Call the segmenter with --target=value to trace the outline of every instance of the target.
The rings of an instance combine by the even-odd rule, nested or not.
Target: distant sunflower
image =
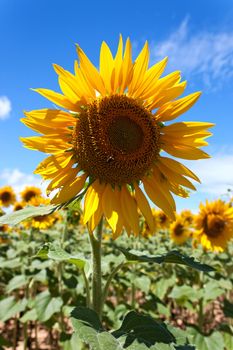
[[[192,224],[194,220],[194,216],[191,210],[186,209],[182,211],[181,211],[180,215],[183,219],[188,225],[192,225]]]
[[[199,214],[195,217],[195,227],[196,229],[194,237],[202,246],[208,250],[219,252],[222,252],[226,247],[228,242],[233,236],[233,208],[226,203],[219,199],[215,201],[211,202],[206,201],[205,205],[201,203],[200,208]]]
[[[155,218],[156,227],[159,229],[165,229],[169,228],[171,221],[169,218],[163,211],[159,210],[152,210]]]
[[[191,233],[189,226],[187,224],[181,216],[177,216],[176,220],[170,224],[170,236],[171,238],[176,244],[180,245],[184,243],[190,237]]]
[[[8,207],[13,204],[16,200],[16,196],[14,191],[12,187],[10,186],[5,186],[1,188],[0,189],[0,205],[3,207]]]
[[[13,211],[17,211],[23,209],[25,207],[26,203],[24,202],[15,202],[13,209]]]
[[[39,196],[43,195],[42,194],[41,189],[37,187],[33,186],[27,186],[21,193],[21,197],[24,202],[28,202],[33,198]]]
[[[184,187],[195,190],[194,186],[186,177],[199,181],[198,177],[182,164],[173,159],[160,155],[162,149],[174,157],[186,159],[198,159],[210,157],[199,148],[207,145],[206,138],[212,134],[206,130],[214,124],[202,122],[181,122],[165,125],[165,122],[171,121],[189,109],[201,95],[199,91],[184,97],[177,99],[185,90],[186,82],[181,82],[180,72],[176,71],[161,78],[167,62],[167,57],[149,68],[149,50],[147,41],[134,63],[132,57],[130,40],[127,38],[125,49],[120,35],[117,52],[114,58],[105,41],[101,45],[99,70],[92,64],[81,48],[77,47],[79,61],[75,61],[74,74],[54,64],[62,94],[46,89],[36,89],[36,91],[57,105],[67,110],[51,109],[34,110],[25,114],[26,118],[21,120],[24,124],[44,136],[35,136],[21,139],[27,148],[47,153],[51,155],[40,163],[34,172],[51,181],[46,192],[58,190],[51,202],[55,204],[64,204],[85,192],[84,207],[84,223],[89,223],[90,230],[94,229],[104,214],[116,238],[121,232],[124,226],[129,233],[139,234],[139,218],[138,207],[144,216],[149,226],[153,228],[153,217],[148,200],[148,197],[171,218],[175,218],[175,202],[171,193],[187,198],[188,194]],[[142,184],[145,192],[140,188]]]
[[[36,216],[24,222],[25,227],[28,228],[33,227],[31,228],[40,229],[45,229],[49,228],[55,224],[59,218],[59,214],[57,213],[52,213],[52,214],[40,216]],[[49,200],[42,197],[36,196],[38,197],[33,197],[28,204],[34,206],[47,205],[49,204]]]

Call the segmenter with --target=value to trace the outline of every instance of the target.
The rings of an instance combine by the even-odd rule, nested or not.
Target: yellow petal
[[[120,88],[120,86],[122,82],[122,72],[123,54],[123,44],[122,35],[120,35],[118,47],[116,55],[114,61],[114,68],[112,72],[111,80],[112,86],[112,92],[116,93]]]
[[[102,200],[102,199],[100,196],[98,206],[96,210],[88,222],[89,229],[92,233],[93,232],[99,223],[103,215]]]
[[[174,182],[180,185],[184,186],[193,190],[196,190],[195,186],[187,179],[180,174],[176,172],[171,171],[171,170],[161,163],[159,162],[156,163],[156,164],[159,169],[164,175],[166,177],[167,177],[169,182]]]
[[[41,134],[47,134],[45,135],[54,134],[54,132],[55,132],[65,136],[66,135],[70,132],[67,127],[62,127],[64,128],[59,127],[57,128],[56,124],[53,126],[48,126],[42,125],[37,122],[37,120],[30,118],[21,118],[20,121],[25,125],[35,131]],[[49,125],[48,123],[47,125]]]
[[[179,123],[174,123],[170,125],[166,126],[162,128],[162,132],[165,134],[174,134],[175,136],[176,137],[182,135],[180,136],[187,135],[197,133],[205,130],[208,128],[212,127],[216,124],[204,122],[177,122]]]
[[[61,150],[65,150],[70,148],[70,145],[60,138],[61,139],[56,138],[55,141],[52,136],[50,137],[46,135],[47,136],[36,136],[23,138],[21,137],[20,139],[24,144],[25,147],[29,149],[36,150],[47,153],[57,153],[61,151]]]
[[[136,202],[134,198],[131,195],[128,190],[125,186],[122,186],[120,193],[121,195],[121,204],[122,210],[124,217],[124,219],[126,222],[132,229],[135,235],[139,235],[139,219],[138,215]]]
[[[168,121],[172,120],[176,118],[180,115],[184,113],[191,108],[201,95],[201,92],[196,92],[174,101],[168,102],[162,106],[158,109],[155,115],[157,119],[158,120],[163,122],[164,121]]]
[[[174,172],[182,174],[191,178],[192,178],[198,182],[200,182],[200,179],[189,169],[184,165],[173,159],[165,157],[160,157],[160,162],[163,163],[163,164]]]
[[[72,125],[75,125],[77,119],[69,113],[61,110],[53,109],[41,109],[37,110],[33,110],[29,112],[24,112],[25,116],[31,119],[35,120],[40,124],[45,126],[52,122],[54,126],[55,124],[57,129],[59,127],[64,127]]]
[[[76,178],[71,182],[66,184],[55,196],[51,201],[51,203],[56,204],[63,203],[67,202],[72,199],[83,189],[87,176],[87,174],[84,174]]]
[[[78,101],[75,103],[74,103],[67,98],[67,97],[63,95],[48,89],[43,89],[39,88],[41,89],[34,89],[32,90],[37,92],[41,95],[54,103],[59,106],[64,108],[75,112],[75,111],[79,112],[80,110],[80,101],[76,100]]]
[[[100,197],[104,189],[104,185],[100,185],[99,180],[97,180],[92,184],[90,185],[85,196],[84,205],[84,216],[83,220],[84,224],[88,222],[93,214],[94,214],[98,207],[100,199]]]
[[[56,154],[48,157],[41,162],[38,166],[34,172],[34,173],[39,174],[45,178],[53,178],[58,174],[64,169],[70,169],[74,163],[74,161],[72,157],[73,155],[69,153],[59,152]]]
[[[154,102],[151,104],[149,108],[152,110],[156,108],[158,108],[167,102],[176,98],[181,95],[184,91],[186,87],[187,82],[185,81],[181,83],[173,86],[161,92],[161,98],[160,96],[156,96],[156,98],[154,98]]]
[[[133,71],[133,75],[132,80],[128,88],[129,97],[130,96],[132,96],[137,89],[141,83],[144,77],[144,75],[148,67],[149,61],[149,51],[148,42],[146,41],[144,46],[137,58],[134,64]]]
[[[159,99],[163,96],[164,96],[165,91],[170,88],[177,84],[178,84],[181,79],[180,71],[175,71],[158,80],[155,85],[151,87],[143,97],[144,99],[148,99],[147,103],[148,109],[150,105],[155,103],[155,101]]]
[[[145,196],[137,184],[135,182],[134,186],[135,190],[135,197],[139,208],[141,212],[145,218],[148,225],[151,231],[153,232],[155,228],[153,215],[152,214],[151,208]]]
[[[80,61],[80,67],[82,71],[85,76],[90,82],[92,86],[104,96],[106,92],[106,90],[102,79],[100,75],[98,70],[96,68],[91,62],[85,54],[80,47],[77,46],[77,51]]]
[[[139,87],[134,94],[134,97],[144,99],[148,97],[148,92],[155,88],[154,87],[158,79],[163,72],[166,66],[167,62],[167,57],[161,61],[154,65],[149,69],[146,72],[142,82]]]
[[[147,178],[144,178],[143,181],[144,188],[148,196],[159,208],[163,210],[168,217],[172,220],[175,220],[175,216],[174,211],[170,203],[162,192],[159,188],[158,185],[151,181]]]
[[[175,157],[191,160],[202,159],[206,159],[211,157],[208,154],[201,150],[195,147],[186,145],[181,145],[171,144],[169,145],[165,143],[162,145],[162,149],[168,153]]]
[[[62,68],[61,66],[54,64],[54,68],[56,72],[59,76],[59,80],[60,86],[62,91],[66,96],[71,98],[72,102],[76,103],[75,102],[78,96],[79,100],[83,99],[87,102],[89,98],[91,98],[95,97],[94,90],[92,92],[94,93],[91,93],[90,89],[87,88],[87,85],[84,80],[80,81],[80,74],[79,76],[75,76],[68,71]]]
[[[114,62],[112,54],[107,44],[103,41],[101,46],[100,57],[100,74],[104,82],[106,89],[109,94],[111,94],[112,90],[111,85],[111,78],[114,65]]]
[[[122,94],[130,83],[132,79],[133,73],[132,51],[131,43],[129,37],[126,42],[126,44],[122,66],[120,74],[120,77],[122,77],[119,93]]]
[[[119,209],[120,203],[118,203],[118,200],[115,192],[112,188],[111,185],[107,184],[103,193],[102,199],[102,203],[104,214],[110,226],[115,233],[117,226],[117,225],[119,218]]]
[[[59,188],[69,182],[72,182],[78,174],[79,170],[78,168],[72,168],[67,171],[67,169],[60,170],[62,171],[51,181],[46,190],[47,194],[48,194],[53,190],[56,188]]]

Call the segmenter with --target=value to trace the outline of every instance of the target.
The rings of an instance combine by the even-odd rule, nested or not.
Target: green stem
[[[90,306],[91,302],[90,287],[88,279],[84,270],[83,268],[81,271],[83,277],[86,290],[86,302],[88,309]]]
[[[116,274],[125,264],[123,261],[122,263],[121,263],[115,267],[109,276],[106,282],[103,292],[103,296],[102,300],[103,306],[105,302],[108,295],[109,287],[113,278],[114,278]]]
[[[132,281],[131,288],[131,306],[134,311],[136,304],[136,288],[134,283]]]
[[[92,251],[92,265],[93,269],[92,276],[92,308],[99,316],[101,320],[102,312],[102,283],[101,262],[101,246],[102,236],[103,220],[102,218],[99,224],[98,223],[97,229],[95,235],[91,233],[90,234],[90,239]]]

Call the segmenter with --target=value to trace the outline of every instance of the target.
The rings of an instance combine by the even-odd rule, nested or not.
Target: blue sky
[[[186,163],[202,178],[202,185],[198,187],[198,192],[186,200],[178,200],[178,208],[189,207],[195,210],[200,200],[215,198],[226,192],[227,188],[233,188],[233,141],[232,137],[233,121],[233,6],[232,0],[178,1],[166,0],[162,2],[153,0],[135,1],[90,1],[52,0],[28,1],[0,0],[0,30],[1,44],[0,65],[0,147],[1,151],[0,164],[0,186],[7,183],[19,190],[27,183],[40,184],[41,180],[32,174],[39,161],[45,158],[43,154],[25,149],[19,140],[19,136],[29,136],[33,133],[19,122],[24,110],[52,107],[50,103],[30,89],[37,87],[51,88],[58,91],[57,79],[52,67],[52,63],[57,63],[68,69],[73,70],[73,62],[76,58],[75,43],[80,45],[97,66],[101,41],[105,39],[114,52],[120,32],[125,37],[131,36],[135,57],[147,39],[151,49],[151,64],[165,56],[169,56],[168,72],[174,69],[182,71],[184,79],[188,79],[187,93],[199,90],[203,90],[203,95],[196,105],[179,120],[193,120],[208,121],[216,123],[213,137],[209,139],[210,145],[207,150],[212,156],[211,160]]]

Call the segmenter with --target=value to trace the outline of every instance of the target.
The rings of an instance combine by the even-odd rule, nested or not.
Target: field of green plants
[[[74,350],[78,349],[111,350],[127,349],[132,350],[233,350],[233,260],[233,242],[229,241],[224,251],[209,251],[195,240],[195,215],[190,212],[181,213],[180,217],[186,218],[183,231],[174,230],[174,225],[160,212],[154,212],[156,231],[151,233],[143,218],[140,219],[140,236],[128,236],[125,231],[117,240],[112,240],[110,226],[102,220],[101,285],[101,293],[98,298],[92,294],[95,282],[93,275],[93,254],[91,247],[94,241],[83,222],[82,207],[77,203],[59,211],[48,214],[48,207],[28,207],[22,210],[18,210],[1,217],[0,240],[0,349],[55,349]],[[185,238],[180,238],[185,231]]]

